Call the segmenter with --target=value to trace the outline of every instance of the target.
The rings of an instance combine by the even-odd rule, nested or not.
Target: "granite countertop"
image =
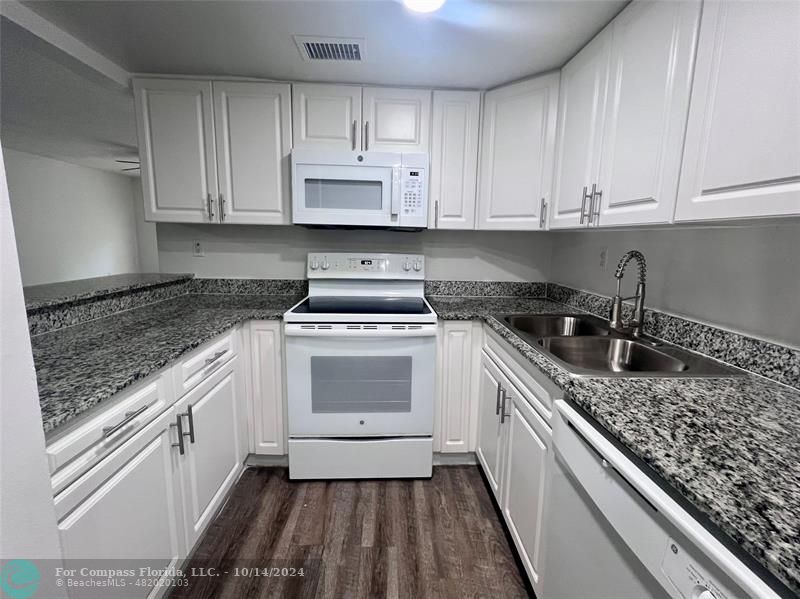
[[[800,592],[800,391],[753,375],[716,378],[593,378],[572,376],[500,323],[493,315],[516,312],[525,313],[580,312],[559,303],[541,299],[428,297],[430,303],[441,319],[480,319],[553,380],[583,410],[695,508],[794,593]]]
[[[186,295],[30,338],[37,375],[43,423],[46,433],[71,420],[135,382],[145,378],[189,351],[245,320],[254,319],[277,319],[302,297],[292,295]]]
[[[194,275],[188,274],[137,273],[106,276],[25,287],[23,291],[27,310],[30,311],[78,301],[119,292],[127,292],[154,287],[177,282],[190,280]]]

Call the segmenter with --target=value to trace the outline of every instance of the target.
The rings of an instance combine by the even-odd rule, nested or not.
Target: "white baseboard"
[[[434,452],[433,461],[434,466],[444,466],[467,465],[477,465],[477,459],[474,452],[454,453],[448,453]]]

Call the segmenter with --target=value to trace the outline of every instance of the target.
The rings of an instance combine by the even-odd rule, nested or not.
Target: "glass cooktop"
[[[354,297],[334,296],[317,296],[307,298],[292,311],[298,314],[415,314],[419,315],[430,314],[431,311],[421,297],[370,297],[358,296]]]

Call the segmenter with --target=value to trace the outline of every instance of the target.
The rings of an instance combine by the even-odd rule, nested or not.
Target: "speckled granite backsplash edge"
[[[37,335],[187,294],[286,295],[305,295],[309,285],[304,279],[229,279],[191,278],[144,289],[123,290],[58,306],[40,307],[27,310],[30,335]],[[648,308],[646,312],[645,329],[648,334],[795,388],[800,388],[800,350],[751,337]],[[546,298],[606,318],[610,310],[612,298],[554,283],[534,282],[426,280],[424,289],[427,296],[454,297],[503,297]]]

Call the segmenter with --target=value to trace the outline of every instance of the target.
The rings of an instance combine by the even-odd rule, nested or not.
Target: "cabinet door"
[[[363,150],[406,152],[429,152],[429,138],[431,107],[431,90],[383,88],[365,87],[363,91]]]
[[[584,188],[591,193],[592,185],[598,184],[603,118],[607,85],[611,28],[607,27],[599,34],[571,60],[562,69],[559,95],[558,124],[555,176],[549,222],[551,228],[575,228],[590,224],[589,214],[591,199],[585,199]]]
[[[234,357],[175,405],[175,413],[182,418],[185,449],[181,462],[181,475],[184,503],[184,526],[187,547],[192,547],[216,513],[241,470],[242,458],[239,454],[238,426],[239,384],[237,372],[240,357]],[[192,431],[194,436],[188,436]]]
[[[56,511],[59,518],[58,526],[65,560],[103,560],[110,559],[141,560],[141,566],[149,565],[153,568],[175,567],[186,552],[182,545],[177,450],[171,446],[172,411],[167,411],[55,498]]]
[[[244,82],[214,82],[216,148],[219,194],[217,200],[220,222],[239,224],[290,224],[290,152],[291,148],[290,89],[288,84]]]
[[[262,455],[282,455],[286,454],[284,415],[283,358],[281,322],[252,322],[251,327],[251,357],[252,371],[254,453]]]
[[[593,220],[593,225],[610,226],[669,222],[673,217],[689,102],[691,78],[700,12],[700,2],[634,2],[613,21],[608,98],[606,105],[599,188],[602,200],[594,207],[600,213]]]
[[[145,213],[146,220],[151,221],[196,223],[217,221],[217,209],[211,205],[217,194],[217,178],[212,109],[212,85],[207,81],[152,79],[134,79],[134,88]]]
[[[478,334],[470,321],[444,322],[439,331],[440,337],[440,364],[438,368],[439,378],[439,407],[437,417],[438,424],[437,431],[438,451],[445,453],[474,451],[472,427],[473,421],[473,353],[474,341],[473,334]]]
[[[744,218],[800,214],[800,61],[800,2],[728,2],[706,1],[703,8],[682,170],[675,216],[678,221]]]
[[[481,154],[478,205],[479,216],[478,229],[515,230],[532,230],[544,228],[543,209],[549,200],[552,178],[559,74],[550,74],[489,91],[485,96],[485,103]]]
[[[479,407],[479,425],[478,442],[476,453],[491,488],[496,498],[500,500],[501,486],[501,471],[503,452],[503,432],[505,427],[500,420],[501,394],[502,388],[507,387],[507,382],[504,386],[505,379],[487,355],[481,354],[480,377],[478,397]]]
[[[480,121],[480,92],[460,91],[433,91],[433,117],[431,151],[431,167],[429,191],[430,207],[429,222],[434,224],[430,228],[447,229],[473,229],[475,222],[479,125]]]
[[[541,594],[542,539],[547,475],[547,455],[551,445],[552,433],[546,424],[523,399],[517,396],[515,389],[511,389],[510,412],[506,460],[507,468],[504,478],[505,490],[503,494],[502,511],[522,561],[537,594]]]
[[[362,145],[361,109],[362,103],[362,92],[360,86],[314,84],[292,84],[292,115],[294,139],[294,147],[317,147],[348,150],[360,150]]]

